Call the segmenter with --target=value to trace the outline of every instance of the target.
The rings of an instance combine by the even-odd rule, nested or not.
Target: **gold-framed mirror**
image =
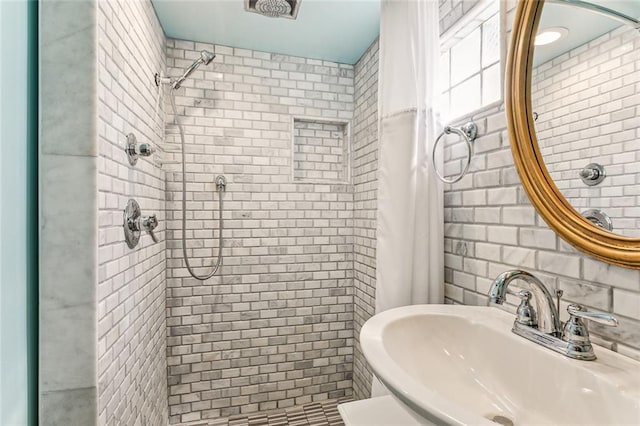
[[[506,67],[506,88],[505,97],[507,121],[512,151],[516,167],[522,184],[536,210],[550,227],[564,240],[579,250],[597,259],[623,267],[640,269],[640,237],[624,235],[606,230],[583,216],[567,199],[554,180],[544,160],[536,129],[535,117],[539,114],[534,109],[532,102],[532,83],[534,71],[534,42],[542,16],[545,4],[545,0],[520,0],[515,15],[510,47]],[[640,123],[640,117],[635,117]]]

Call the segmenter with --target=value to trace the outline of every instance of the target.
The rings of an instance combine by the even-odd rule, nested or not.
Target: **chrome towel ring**
[[[432,155],[432,162],[435,173],[440,180],[445,183],[455,183],[461,180],[466,174],[470,166],[472,156],[473,156],[473,143],[477,136],[477,128],[476,124],[472,122],[469,122],[459,128],[448,126],[446,126],[441,134],[439,135],[434,144]],[[464,168],[460,174],[453,178],[447,179],[438,172],[436,165],[436,148],[443,137],[443,135],[454,133],[460,135],[467,145],[468,154]]]

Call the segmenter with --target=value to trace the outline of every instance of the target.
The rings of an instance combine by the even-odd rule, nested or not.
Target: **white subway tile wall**
[[[379,44],[376,40],[355,65],[355,102],[353,158],[354,204],[354,348],[353,383],[354,397],[358,399],[370,397],[372,373],[360,349],[359,336],[362,326],[375,312],[376,223],[377,209],[378,109],[378,62]]]
[[[592,208],[601,209],[612,218],[615,233],[631,237],[640,237],[640,122],[638,115],[640,100],[637,89],[640,85],[640,36],[633,28],[622,26],[534,68],[532,87],[532,105],[537,114],[536,131],[545,163],[554,181],[562,193],[579,212]],[[587,186],[579,176],[579,172],[590,163],[598,163],[604,166],[607,176],[598,186]]]
[[[294,181],[306,182],[329,183],[335,182],[347,183],[349,175],[349,148],[350,144],[348,126],[344,123],[315,121],[312,119],[294,118],[294,135],[293,153],[294,157],[293,176]]]
[[[478,111],[471,117],[479,126],[479,136],[474,145],[475,150],[469,174],[459,182],[445,187],[445,294],[447,303],[482,305],[488,304],[487,292],[492,281],[499,273],[516,268],[528,270],[537,276],[551,289],[564,289],[563,310],[569,301],[580,303],[590,308],[614,313],[620,321],[619,327],[609,327],[593,324],[590,328],[596,342],[626,355],[638,358],[640,351],[640,271],[616,267],[593,259],[580,253],[556,236],[536,213],[520,184],[511,154],[503,105]],[[464,149],[462,143],[449,140],[445,148],[445,169],[448,175],[457,172]],[[512,28],[515,1],[509,1],[503,5],[507,11],[508,32]],[[505,309],[514,311],[516,306],[509,304]],[[565,114],[573,114],[572,108],[568,107]],[[567,319],[564,309],[560,317]]]
[[[165,69],[165,38],[150,1],[100,1],[98,13],[98,147],[99,227],[97,333],[98,357],[98,425],[165,425],[168,420],[165,349],[166,345],[165,236],[165,173],[159,166],[156,156],[140,159],[135,167],[130,166],[123,149],[126,135],[132,131],[140,142],[150,142],[160,149],[163,135],[162,118],[156,112],[157,89],[153,80],[153,74]],[[129,198],[136,198],[144,214],[157,214],[160,224],[157,233],[161,241],[155,245],[147,235],[142,235],[138,247],[131,250],[125,244],[122,230],[123,210]]]
[[[219,275],[203,283],[190,277],[183,263],[181,248],[181,149],[173,115],[169,115],[163,165],[167,180],[167,350],[170,423],[185,422],[269,410],[352,395],[353,329],[353,184],[303,184],[292,180],[293,117],[317,117],[338,122],[352,120],[354,107],[354,66],[195,42],[167,39],[168,75],[177,75],[197,57],[201,48],[217,52],[217,58],[208,66],[200,67],[176,94],[179,119],[185,127],[187,174],[187,248],[197,273],[207,272],[216,256],[219,225],[214,177],[224,173],[228,182],[224,198],[223,266]]]

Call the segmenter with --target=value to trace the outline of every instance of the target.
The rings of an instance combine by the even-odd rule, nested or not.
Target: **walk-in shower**
[[[201,50],[200,57],[189,66],[180,77],[176,78],[170,77],[162,77],[156,73],[155,80],[157,85],[164,84],[168,84],[171,89],[169,95],[174,117],[174,122],[177,126],[179,131],[181,146],[182,194],[181,211],[182,209],[181,226],[181,237],[183,257],[188,271],[192,277],[202,281],[209,279],[216,274],[222,264],[223,228],[223,199],[222,195],[226,188],[226,178],[222,175],[217,176],[215,180],[216,190],[218,194],[219,226],[217,260],[210,273],[203,275],[197,275],[190,263],[187,250],[186,235],[186,161],[184,129],[178,117],[177,109],[175,99],[175,90],[179,89],[184,81],[202,64],[207,65],[215,58],[216,54],[205,50]]]

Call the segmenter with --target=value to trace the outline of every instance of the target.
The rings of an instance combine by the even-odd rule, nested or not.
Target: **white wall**
[[[27,76],[28,31],[27,18],[27,1],[1,2],[0,4],[0,46],[2,54],[0,65],[0,258],[0,424],[10,426],[27,424],[27,274],[27,195]]]
[[[166,364],[166,329],[165,306],[166,297],[165,188],[165,174],[160,166],[163,134],[161,109],[155,110],[158,90],[153,79],[154,73],[165,71],[165,36],[151,4],[146,1],[100,1],[98,7],[98,83],[97,92],[98,114],[98,192],[99,226],[97,330],[98,420],[99,425],[162,425],[168,422]],[[122,212],[129,199],[136,199],[144,215],[156,214],[159,222],[156,234],[160,241],[156,244],[144,231],[136,248],[130,250],[124,241]],[[134,133],[139,143],[152,143],[158,150],[153,156],[139,159],[135,166],[130,166],[123,147],[128,133]]]
[[[359,399],[370,396],[372,373],[360,349],[359,336],[362,326],[375,312],[375,297],[376,235],[378,146],[378,67],[379,45],[377,39],[367,50],[355,65],[355,95],[353,157],[352,162],[354,186],[354,340],[354,357],[353,378],[354,398]]]

